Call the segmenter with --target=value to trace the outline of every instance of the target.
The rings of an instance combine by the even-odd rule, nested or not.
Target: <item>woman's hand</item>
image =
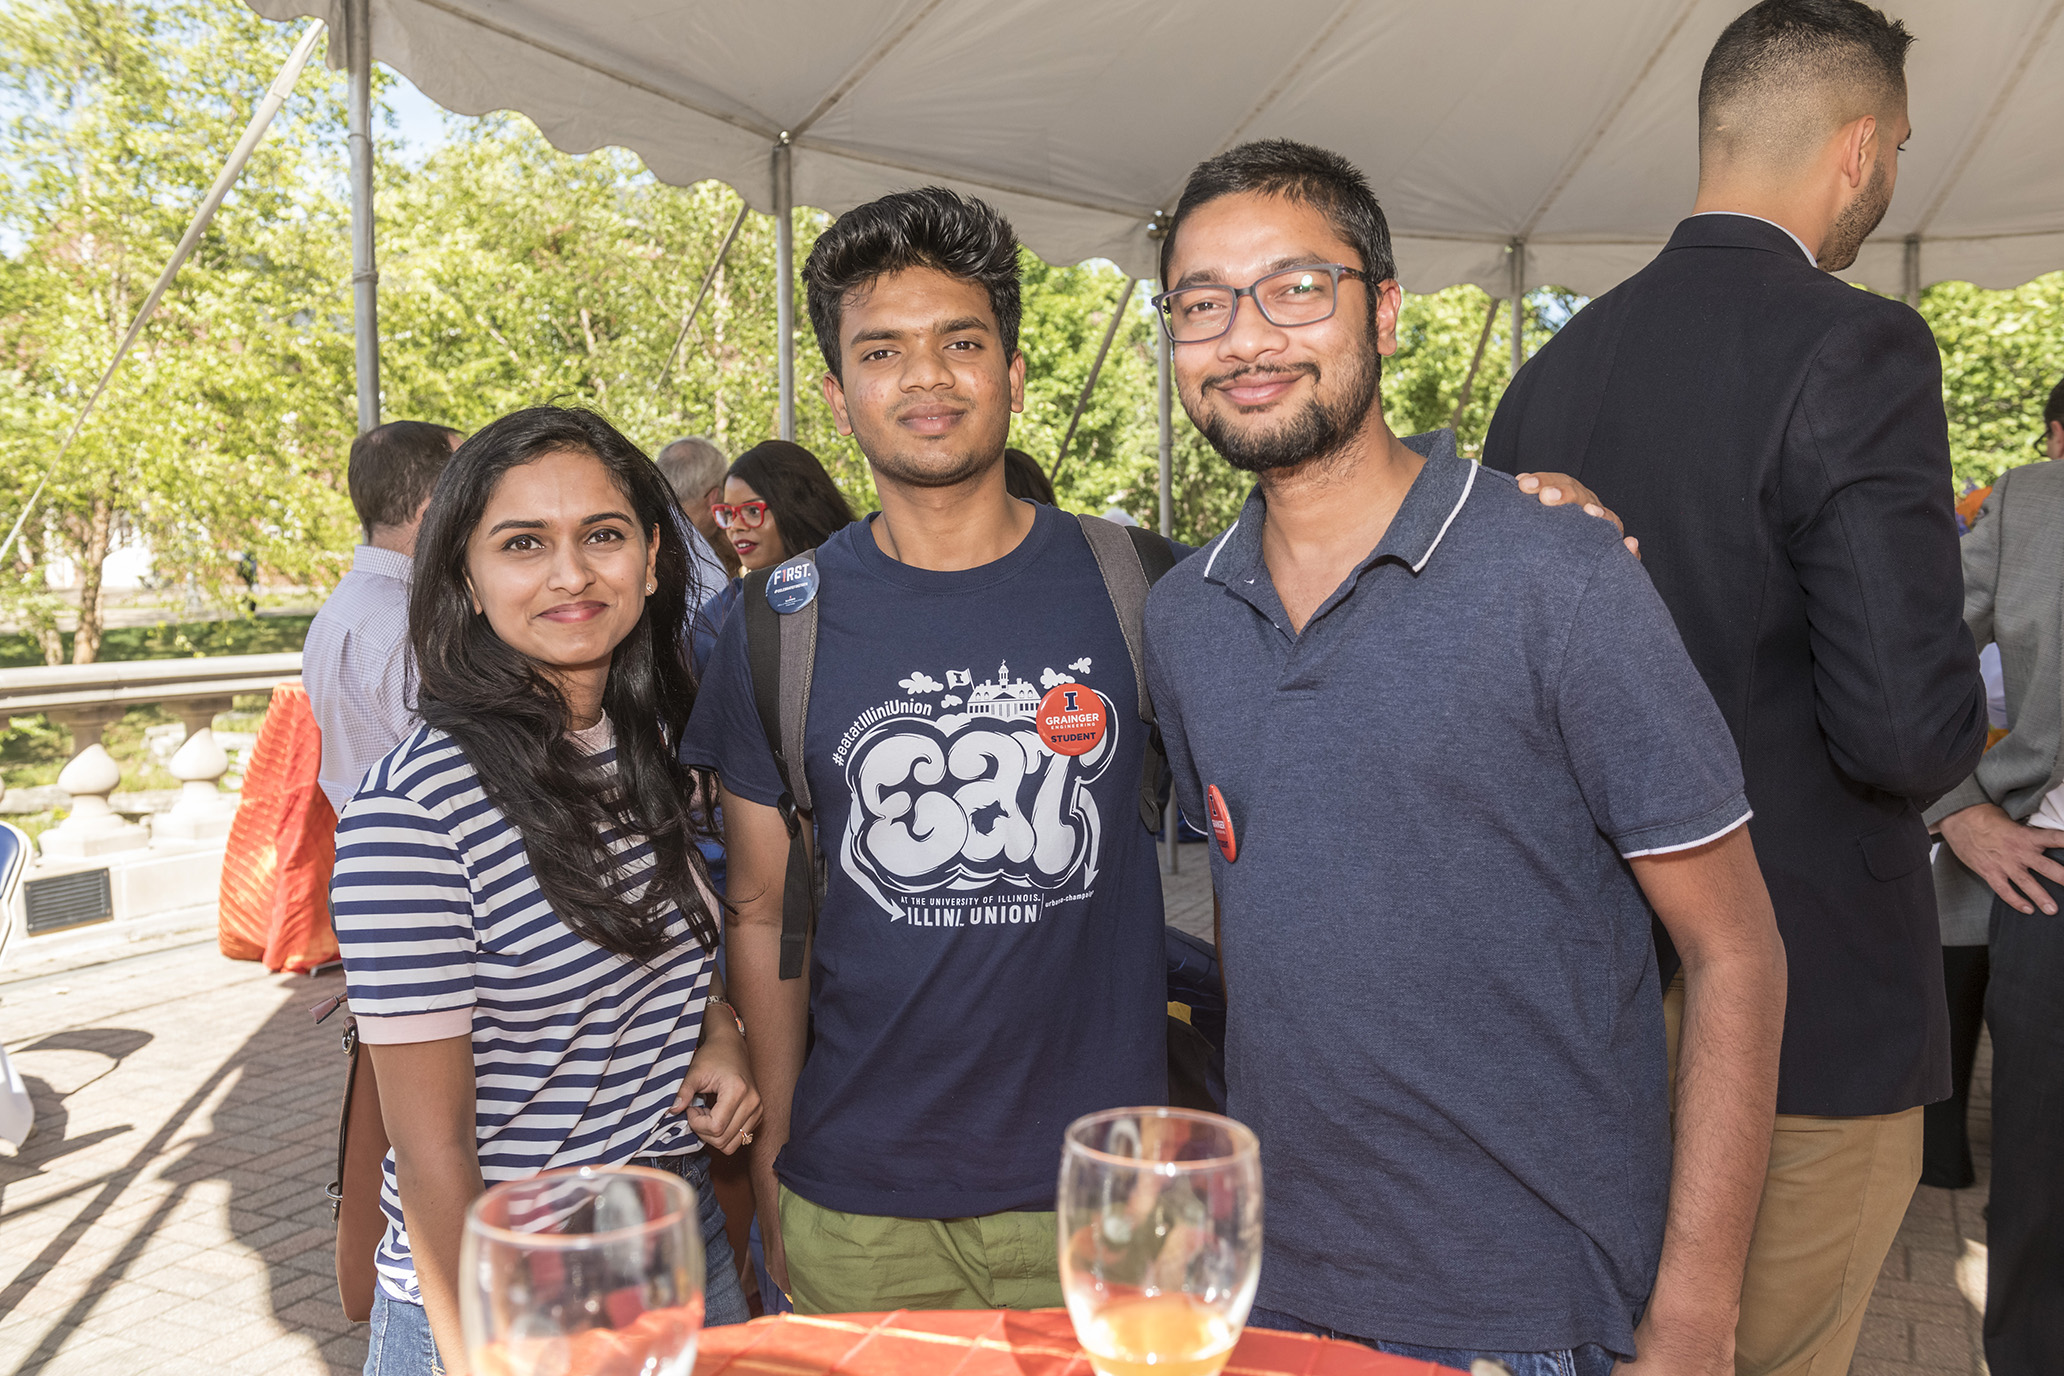
[[[749,1142],[762,1116],[761,1101],[751,1075],[745,1043],[728,1006],[714,1003],[706,1005],[700,1044],[671,1109],[675,1113],[686,1113],[689,1125],[706,1144],[728,1155]],[[707,1094],[712,1100],[710,1107],[697,1106],[693,1100]]]

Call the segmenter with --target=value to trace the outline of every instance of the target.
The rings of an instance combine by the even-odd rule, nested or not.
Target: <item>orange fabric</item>
[[[317,780],[321,756],[319,732],[305,689],[298,680],[274,688],[266,718],[247,765],[240,804],[227,843],[219,892],[218,937],[221,952],[234,959],[261,960],[269,970],[300,972],[337,959],[338,950],[328,917],[327,894],[334,856],[335,815]]]
[[[808,1316],[786,1314],[702,1332],[695,1376],[946,1376],[1093,1376],[1088,1359],[1079,1346],[1065,1310],[1041,1311],[944,1311]],[[1381,1354],[1361,1345],[1269,1330],[1247,1329],[1223,1371],[1229,1376],[1452,1376],[1451,1369],[1416,1360]]]
[[[1983,504],[1993,490],[1991,484],[1974,489],[1956,501],[1955,508],[1958,514],[1963,517],[1966,527],[1974,523]]]

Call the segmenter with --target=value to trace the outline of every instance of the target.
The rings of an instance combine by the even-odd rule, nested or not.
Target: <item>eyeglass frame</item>
[[[1246,297],[1252,301],[1264,320],[1279,329],[1287,329],[1322,323],[1337,314],[1339,281],[1344,277],[1362,282],[1366,287],[1377,285],[1366,270],[1339,263],[1298,264],[1266,273],[1245,287],[1233,288],[1221,283],[1195,283],[1170,289],[1151,297],[1149,302],[1166,336],[1172,344],[1212,342],[1230,333],[1236,321],[1240,297]],[[1332,279],[1333,307],[1327,314],[1311,320],[1285,323],[1274,320],[1255,293],[1261,284],[1274,278],[1292,273],[1326,271]],[[1176,339],[1164,303],[1181,293],[1205,289],[1232,292],[1233,302],[1225,327],[1215,334],[1191,339]]]
[[[772,507],[765,499],[755,498],[746,502],[734,504],[721,502],[710,503],[710,511],[719,528],[727,531],[735,527],[719,512],[730,512],[734,520],[744,516],[747,508],[759,507],[759,515],[750,521],[738,520],[738,529],[757,529],[763,525]]]

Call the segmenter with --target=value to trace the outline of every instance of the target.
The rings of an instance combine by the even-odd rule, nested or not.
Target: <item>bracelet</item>
[[[706,1011],[708,1005],[715,1005],[720,1006],[730,1013],[741,1038],[745,1037],[746,1033],[745,1025],[735,1006],[725,999],[710,996],[706,996]]]

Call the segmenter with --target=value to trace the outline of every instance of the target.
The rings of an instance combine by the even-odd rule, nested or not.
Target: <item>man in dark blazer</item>
[[[1788,950],[1789,993],[1776,1132],[1737,1322],[1738,1373],[1846,1372],[1868,1298],[1920,1175],[1923,1105],[1949,1094],[1947,1023],[1924,807],[1967,777],[1984,744],[1987,717],[1974,646],[1965,626],[1939,358],[1928,328],[1912,309],[1837,281],[1890,201],[1906,120],[1905,28],[1855,0],[1766,0],[1730,23],[1708,58],[1700,89],[1700,187],[1695,208],[1651,265],[1583,310],[1517,374],[1492,423],[1484,463],[1502,471],[1563,470],[1620,513],[1742,751],[1755,845]]]

